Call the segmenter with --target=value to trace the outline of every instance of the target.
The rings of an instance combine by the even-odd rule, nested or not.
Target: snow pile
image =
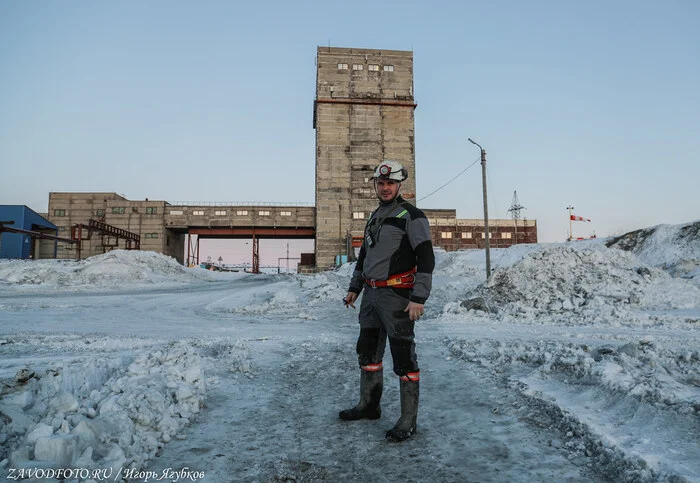
[[[449,350],[459,359],[477,364],[499,375],[506,374],[511,385],[529,402],[521,417],[540,427],[547,427],[559,432],[561,440],[551,443],[566,450],[570,459],[590,462],[598,472],[615,481],[689,481],[700,469],[700,462],[697,458],[697,434],[700,411],[700,354],[696,347],[669,349],[658,345],[650,337],[635,341],[594,345],[547,340],[514,340],[505,342],[491,339],[461,340],[446,340]],[[659,458],[673,440],[675,457]]]
[[[540,375],[561,377],[571,383],[601,386],[608,394],[617,393],[622,397],[633,397],[648,404],[661,405],[688,415],[700,416],[700,352],[696,349],[673,349],[658,347],[649,337],[638,341],[621,344],[607,343],[599,345],[565,343],[551,340],[531,341],[501,341],[490,339],[462,340],[450,341],[447,345],[453,354],[464,360],[490,367],[499,372],[513,371],[515,366],[535,369]]]
[[[154,338],[144,338],[125,334],[117,338],[105,335],[69,333],[18,333],[20,334],[4,335],[0,342],[3,352],[9,354],[25,354],[34,357],[51,357],[57,354],[88,354],[100,351],[107,351],[115,353],[142,351],[155,345],[162,345],[165,341]],[[0,382],[4,378],[14,377],[14,373],[10,374],[4,371],[13,367],[9,365],[0,367]]]
[[[275,281],[279,278],[271,278],[272,283],[268,284],[263,291],[258,287],[251,287],[250,291],[239,291],[235,299],[223,310],[237,315],[254,316],[262,316],[273,315],[277,317],[307,320],[316,320],[318,316],[318,307],[329,304],[342,307],[341,299],[346,293],[354,263],[345,265],[343,271],[331,271],[308,275],[302,275],[296,274],[288,276],[282,281]]]
[[[433,315],[435,307],[440,307],[450,304],[459,305],[454,302],[459,298],[464,298],[466,294],[474,291],[485,278],[484,268],[485,260],[484,250],[462,250],[450,252],[435,248],[435,269],[433,275],[433,283],[430,296],[426,310],[426,317],[429,318]]]
[[[480,250],[465,250],[446,252],[443,249],[435,248],[435,268],[434,275],[451,276],[479,276],[479,267],[483,265],[485,258],[484,252]]]
[[[328,302],[340,302],[340,299],[346,295],[347,291],[355,265],[354,262],[347,272],[340,271],[321,273],[310,276],[298,276],[302,292],[308,300],[311,305],[316,305]]]
[[[82,261],[58,260],[12,260],[0,262],[0,285],[29,286],[38,286],[59,289],[85,289],[104,288],[113,289],[140,284],[189,283],[212,279],[211,272],[183,267],[173,258],[155,252],[135,250],[114,250],[105,254],[94,256]]]
[[[700,300],[700,291],[681,280],[674,279],[662,270],[647,266],[634,256],[626,252],[597,247],[580,250],[565,246],[557,246],[530,253],[512,266],[497,270],[488,283],[477,289],[477,294],[484,298],[489,308],[521,316],[532,316],[567,313],[574,314],[594,311],[613,316],[620,312],[615,309],[633,306],[648,308],[695,308]]]
[[[468,277],[485,278],[485,250],[477,249],[467,249],[449,252],[438,248],[434,249],[436,264],[434,274],[436,276]],[[527,255],[541,250],[548,245],[536,244],[520,244],[506,248],[494,248],[490,249],[492,269],[509,267]]]
[[[344,264],[337,268],[334,272],[338,277],[346,278],[349,280],[353,273],[357,262],[349,262]]]
[[[205,386],[200,358],[193,350],[184,344],[173,344],[164,349],[142,354],[133,359],[124,356],[89,359],[81,362],[58,363],[39,374],[28,368],[19,372],[13,381],[5,381],[0,400],[0,434],[4,448],[17,448],[9,455],[0,453],[0,460],[9,456],[10,467],[17,468],[53,467],[68,468],[76,466],[93,469],[130,467],[139,468],[148,460],[153,458],[160,447],[179,434],[185,425],[199,412],[204,400]]]
[[[651,228],[634,231],[608,241],[607,246],[633,252],[648,264],[665,269],[674,276],[693,279],[696,284],[700,284],[700,220],[692,223],[681,225],[661,225]]]
[[[266,282],[262,286],[256,283],[238,290],[235,295],[208,308],[214,312],[218,311],[228,314],[233,314],[241,316],[251,316],[258,317],[271,314],[281,317],[297,317],[303,305],[298,292],[298,282],[295,275],[285,275],[283,279],[272,275],[257,275],[255,280]]]

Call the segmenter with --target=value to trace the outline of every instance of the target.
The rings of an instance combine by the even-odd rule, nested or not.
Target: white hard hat
[[[390,179],[401,182],[408,178],[408,172],[399,162],[391,160],[385,160],[375,169],[373,177],[375,179]]]

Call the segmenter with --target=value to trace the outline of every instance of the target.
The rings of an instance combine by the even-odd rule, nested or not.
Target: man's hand
[[[346,308],[349,306],[353,308],[354,310],[355,306],[354,303],[357,298],[358,298],[358,294],[353,292],[348,292],[344,300]]]
[[[415,321],[419,320],[424,313],[424,305],[414,302],[410,302],[404,311],[409,313],[409,317],[411,321]]]

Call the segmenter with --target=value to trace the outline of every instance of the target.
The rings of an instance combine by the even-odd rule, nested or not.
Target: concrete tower
[[[397,160],[409,170],[409,178],[403,183],[401,193],[408,200],[415,203],[415,163],[413,65],[413,52],[407,51],[317,47],[317,78],[313,125],[316,131],[316,184],[315,189],[316,219],[316,266],[320,269],[331,267],[338,256],[352,255],[353,237],[356,245],[361,238],[366,221],[377,202],[371,177],[375,167],[383,160]]]

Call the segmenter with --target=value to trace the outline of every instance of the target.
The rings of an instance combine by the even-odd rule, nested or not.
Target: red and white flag
[[[572,221],[578,221],[591,222],[591,220],[580,216],[574,215],[573,214],[569,216]]]

